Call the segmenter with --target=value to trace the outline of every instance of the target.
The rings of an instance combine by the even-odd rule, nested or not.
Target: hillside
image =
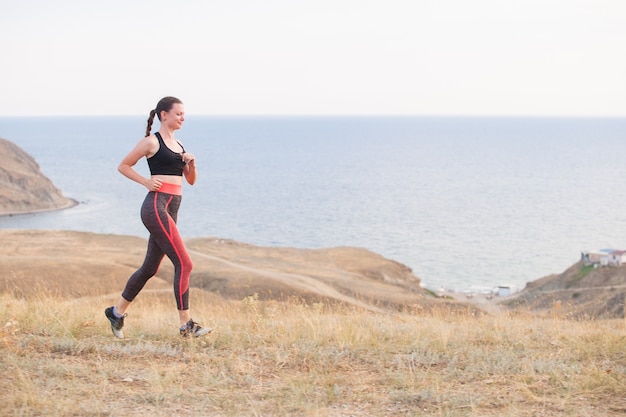
[[[77,203],[63,196],[60,190],[42,173],[38,164],[33,158],[15,144],[4,139],[0,139],[0,153],[2,157],[0,161],[0,215],[14,214],[38,211],[53,210],[71,207]]]
[[[353,306],[376,312],[403,309],[430,309],[443,306],[468,310],[467,304],[435,298],[420,287],[420,280],[405,266],[364,249],[347,247],[322,249],[268,248],[215,238],[195,238],[186,240],[194,265],[191,280],[192,287],[212,293],[226,299],[240,300],[253,295],[260,300],[286,300],[295,298],[309,302],[321,301]],[[111,294],[111,299],[119,295],[128,277],[142,262],[147,241],[143,238],[69,231],[0,230],[0,292],[8,292],[26,298],[35,290],[42,289],[53,295],[68,298]],[[147,285],[146,291],[170,290],[173,271],[170,261],[164,260],[158,273]]]
[[[265,248],[212,238],[187,240],[196,266],[191,293],[193,317],[214,330],[204,338],[180,338],[167,263],[134,302],[124,325],[125,339],[114,338],[102,311],[117,298],[127,276],[143,258],[144,238],[57,231],[0,231],[0,365],[6,372],[0,383],[0,415],[13,416],[280,416],[377,417],[396,416],[501,417],[617,416],[626,413],[626,367],[624,362],[625,320],[572,320],[556,315],[548,321],[523,312],[479,314],[466,304],[440,301],[424,295],[415,285],[418,281],[405,267],[359,248],[333,248],[312,251],[286,248]]]
[[[252,295],[261,300],[284,300],[299,299],[308,302],[322,301],[358,307],[374,312],[391,311],[428,311],[442,307],[466,311],[495,313],[500,308],[542,315],[558,315],[562,317],[603,319],[624,317],[624,302],[626,295],[626,266],[617,267],[591,268],[577,263],[561,274],[556,274],[528,283],[526,288],[514,296],[499,300],[465,299],[452,300],[435,297],[420,287],[420,281],[408,267],[364,249],[347,247],[319,249],[260,247],[230,240],[209,237],[185,239],[194,263],[191,280],[193,287],[226,299],[241,300]],[[64,298],[110,295],[115,298],[122,289],[128,277],[142,262],[147,241],[139,237],[68,231],[0,230],[0,292],[7,292],[27,298],[36,288]],[[158,273],[147,285],[146,291],[170,291],[173,271],[170,261],[164,260]]]
[[[513,310],[522,308],[544,313],[565,315],[575,318],[619,318],[624,317],[624,303],[626,299],[626,265],[616,267],[612,266],[600,267],[586,266],[582,262],[578,262],[562,273],[551,275],[529,283],[523,291],[502,303]]]

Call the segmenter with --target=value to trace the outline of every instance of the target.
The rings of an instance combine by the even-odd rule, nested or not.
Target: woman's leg
[[[144,287],[149,279],[157,273],[162,260],[165,254],[154,238],[150,236],[146,253],[143,264],[138,270],[133,273],[127,282],[126,286],[115,307],[117,314],[124,315],[127,309],[130,304]]]
[[[151,234],[151,238],[165,255],[170,259],[174,266],[174,280],[173,285],[178,311],[189,311],[189,279],[193,265],[176,225],[177,214],[181,201],[181,196],[161,193],[149,193],[154,195],[144,205],[142,218],[145,225]]]
[[[173,285],[181,327],[181,335],[186,336],[190,335],[199,336],[209,333],[211,329],[202,327],[191,319],[189,309],[189,280],[193,264],[176,225],[177,214],[181,201],[181,196],[155,192],[150,192],[146,198],[141,210],[142,220],[150,233],[147,253],[142,266],[130,277],[126,287],[113,311],[123,317],[127,308],[151,277],[155,275],[164,256],[168,256],[174,266],[175,272]]]
[[[192,320],[190,316],[189,305],[189,279],[193,264],[176,225],[177,215],[181,200],[180,196],[172,197],[165,204],[165,213],[159,209],[158,224],[158,233],[152,229],[149,229],[159,244],[161,248],[170,259],[174,265],[175,269],[174,284],[174,289],[179,315],[181,336],[186,337],[193,336],[198,337],[209,333],[213,330],[208,327],[203,327],[198,323]]]

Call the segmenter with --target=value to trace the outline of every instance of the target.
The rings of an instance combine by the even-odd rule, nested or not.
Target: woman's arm
[[[150,178],[146,178],[136,172],[133,168],[140,159],[154,153],[153,150],[155,146],[155,141],[150,137],[146,137],[138,142],[134,149],[122,160],[118,167],[119,172],[128,178],[144,186],[152,191],[155,186],[160,186],[160,180]]]
[[[183,173],[187,181],[190,185],[194,185],[196,181],[197,177],[197,172],[195,162],[195,157],[193,154],[185,152],[183,155],[183,159],[186,164]]]

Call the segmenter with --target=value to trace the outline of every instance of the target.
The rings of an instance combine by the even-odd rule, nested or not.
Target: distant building
[[[626,262],[626,258],[623,256],[626,254],[626,250],[620,250],[605,248],[607,249],[602,249],[584,252],[581,252],[581,261],[586,265],[613,266],[619,266],[622,264],[623,258]]]
[[[609,256],[609,260],[608,261],[609,265],[611,265],[618,266],[622,264],[622,259],[626,260],[626,258],[624,258],[625,253],[626,255],[626,250],[617,250],[612,252]]]
[[[512,295],[511,294],[511,287],[509,286],[498,286],[498,296],[505,297]]]

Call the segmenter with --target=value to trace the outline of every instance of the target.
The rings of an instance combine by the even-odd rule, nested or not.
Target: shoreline
[[[70,198],[66,198],[67,201],[65,205],[53,208],[40,209],[23,211],[9,212],[0,212],[0,217],[11,217],[15,216],[24,215],[35,214],[44,212],[59,211],[69,209],[74,207],[80,204],[77,200]]]

